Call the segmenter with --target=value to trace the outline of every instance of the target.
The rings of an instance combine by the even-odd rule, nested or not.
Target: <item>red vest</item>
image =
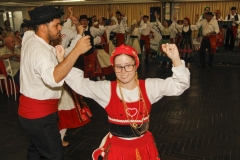
[[[121,98],[119,98],[116,91],[117,91],[117,83],[118,82],[114,81],[112,82],[111,83],[111,98],[109,103],[105,109],[109,117],[108,121],[111,123],[123,125],[125,125],[129,124],[128,119],[126,115],[124,106],[122,101]],[[135,120],[136,118],[140,121],[139,124],[140,124],[142,120],[143,117],[144,119],[144,123],[145,122],[149,120],[146,115],[147,114],[145,110],[145,114],[144,118],[143,116],[143,109],[145,109],[145,107],[143,107],[143,100],[138,101],[134,102],[130,102],[126,103],[129,115],[128,117],[133,117],[130,119]],[[150,114],[151,108],[151,104],[146,93],[145,84],[145,80],[139,80],[139,85],[144,99],[146,104],[146,107],[148,111],[148,115]]]

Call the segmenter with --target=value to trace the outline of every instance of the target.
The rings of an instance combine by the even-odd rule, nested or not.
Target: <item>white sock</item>
[[[61,129],[60,132],[61,136],[61,140],[63,140],[64,137],[67,130],[68,129]]]

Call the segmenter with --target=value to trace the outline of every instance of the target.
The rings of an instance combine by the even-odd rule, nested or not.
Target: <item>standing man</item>
[[[230,14],[227,16],[226,16],[225,20],[230,21],[232,21],[232,28],[228,28],[226,32],[225,47],[225,51],[230,50],[228,51],[233,51],[234,45],[235,45],[235,41],[237,33],[237,29],[240,22],[240,18],[239,14],[236,13],[236,7],[231,7],[231,14]],[[229,41],[230,39],[230,43]]]
[[[61,28],[60,21],[60,17],[64,14],[61,9],[54,8],[54,6],[40,6],[28,12],[31,20],[24,20],[25,23],[34,27],[35,32],[29,31],[26,32],[23,38],[22,45],[22,49],[20,69],[21,70],[20,77],[20,92],[23,94],[20,96],[18,113],[21,124],[30,137],[31,143],[28,148],[27,159],[30,160],[38,160],[42,158],[50,160],[60,160],[64,159],[63,149],[60,134],[58,128],[58,101],[61,95],[61,87],[64,83],[64,79],[71,70],[77,58],[91,48],[89,38],[88,36],[80,39],[70,54],[59,64],[56,58],[55,48],[50,45],[50,41],[58,39],[60,35]]]
[[[125,13],[124,13],[120,10],[118,6],[116,6],[117,11],[116,13],[116,17],[118,21],[119,26],[117,30],[116,28],[116,38],[117,42],[116,47],[118,47],[123,44],[124,44],[125,38],[125,32],[126,34],[125,30],[127,26],[127,17],[125,15]]]
[[[149,34],[152,27],[153,23],[150,23],[149,20],[149,16],[145,15],[142,17],[141,15],[142,20],[141,18],[140,24],[139,33],[141,33],[140,42],[141,51],[143,51],[143,47],[145,44],[145,53],[146,51],[145,58],[145,63],[148,63],[148,60],[150,52],[150,39]]]
[[[216,38],[214,42],[213,40],[212,42],[211,37],[212,36],[219,33],[219,28],[217,20],[213,18],[213,13],[211,12],[207,12],[206,15],[206,19],[204,19],[199,22],[195,25],[191,25],[193,26],[190,28],[199,29],[201,26],[202,28],[202,33],[203,37],[200,49],[200,63],[201,63],[200,67],[204,68],[206,64],[205,63],[205,55],[206,49],[208,49],[209,55],[209,61],[208,65],[211,66],[213,65],[214,58],[214,54],[215,50],[214,49],[214,44],[216,47]],[[197,18],[195,21],[197,22]]]

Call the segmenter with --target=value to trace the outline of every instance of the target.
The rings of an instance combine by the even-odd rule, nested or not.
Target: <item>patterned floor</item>
[[[154,105],[151,113],[150,130],[153,134],[160,154],[161,160],[235,160],[240,159],[240,139],[239,135],[240,111],[240,67],[228,65],[216,65],[212,67],[198,68],[198,64],[192,64],[190,69],[191,75],[191,87],[180,96],[174,97],[165,97]],[[17,114],[18,101],[14,101],[14,96],[8,98],[5,93],[0,93],[0,160],[26,160],[26,150],[29,143],[28,138],[19,122]],[[74,129],[69,129],[65,139],[71,144],[65,148],[65,160],[90,160],[92,151],[98,147],[102,139],[108,131],[107,122],[107,118],[105,112],[97,103],[90,99],[86,99],[93,113],[93,116],[90,123],[80,128]],[[142,64],[138,72],[140,78],[153,77],[165,78],[172,75],[171,69],[158,66],[157,62],[152,62],[146,66]]]

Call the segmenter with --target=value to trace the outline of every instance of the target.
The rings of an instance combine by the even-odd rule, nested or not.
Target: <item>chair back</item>
[[[3,73],[6,77],[7,75],[7,74],[5,66],[3,60],[0,60],[0,73]]]
[[[5,63],[6,67],[6,71],[9,76],[13,77],[14,76],[12,70],[11,66],[10,61],[9,59],[5,59],[3,60]]]

